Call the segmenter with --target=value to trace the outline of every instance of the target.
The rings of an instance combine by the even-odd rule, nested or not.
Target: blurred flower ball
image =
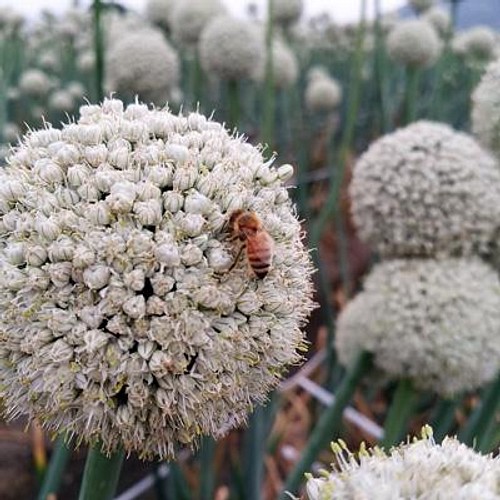
[[[500,170],[495,159],[479,146],[472,137],[454,130],[447,125],[433,122],[419,121],[385,136],[374,142],[355,164],[350,188],[353,218],[361,238],[374,246],[376,250],[386,256],[393,257],[466,254],[486,248],[500,219]]]
[[[37,69],[27,69],[21,74],[19,84],[19,90],[26,95],[34,98],[38,98],[46,96],[52,88],[52,83],[48,75],[42,71]]]
[[[433,6],[435,2],[435,0],[409,0],[408,2],[415,12],[420,14],[421,13],[425,12]]]
[[[368,451],[363,446],[356,456],[348,450],[343,442],[333,444],[332,447],[337,457],[338,469],[320,478],[313,478],[310,474],[306,486],[308,500],[350,500],[371,499],[376,500],[417,499],[492,500],[500,498],[500,457],[484,456],[451,437],[446,437],[441,444],[437,444],[432,437],[432,429],[426,425],[422,430],[422,438],[413,440],[385,452],[377,447]]]
[[[194,46],[196,45],[203,30],[210,20],[216,17],[226,14],[226,9],[220,0],[184,0],[176,5],[172,13],[172,36],[179,44],[187,46]]]
[[[51,110],[61,112],[68,112],[72,111],[75,105],[75,101],[73,96],[69,90],[63,89],[58,89],[53,92],[49,97],[48,105]]]
[[[173,12],[178,4],[181,3],[181,0],[148,0],[146,6],[146,17],[153,23],[165,29],[170,30],[172,23]]]
[[[263,41],[256,27],[247,22],[226,16],[219,16],[207,24],[202,33],[199,42],[199,50],[200,62],[205,71],[225,80],[238,80],[248,78],[254,73],[256,67],[263,64],[265,53]]]
[[[500,343],[497,338],[500,328],[500,282],[496,272],[488,265],[477,259],[451,259],[437,260],[427,259],[389,260],[376,265],[366,279],[363,290],[346,307],[339,316],[337,327],[336,345],[341,363],[350,364],[360,350],[366,350],[374,353],[374,364],[384,373],[396,379],[410,377],[416,386],[446,396],[480,387],[494,378],[500,369]]]
[[[495,57],[497,48],[496,32],[487,26],[475,26],[456,35],[456,36],[453,40],[452,46],[454,51],[459,54],[469,58],[474,62],[477,60],[484,62],[489,60]]]
[[[135,103],[125,108],[119,99],[81,107],[79,120],[58,130],[49,127],[26,135],[0,174],[1,247],[0,256],[0,389],[7,414],[38,418],[49,430],[76,435],[78,439],[101,444],[109,452],[120,447],[144,457],[172,458],[178,446],[194,444],[201,435],[217,436],[242,422],[254,403],[263,401],[291,363],[299,362],[305,342],[301,328],[311,308],[311,260],[301,240],[301,228],[283,182],[294,170],[287,164],[276,169],[259,151],[239,137],[229,135],[223,126],[194,112],[185,117]],[[255,211],[277,246],[272,268],[264,280],[251,276],[244,258],[228,273],[238,249],[227,233],[228,218],[236,208]]]
[[[425,67],[430,66],[435,63],[441,52],[441,43],[434,27],[425,20],[416,19],[398,22],[388,35],[387,42],[387,50],[390,58],[399,63],[406,66],[417,67]]]
[[[305,94],[304,98],[306,107],[311,111],[331,111],[338,107],[342,98],[342,89],[339,83],[335,79],[325,75],[322,75],[318,69],[315,73],[311,74],[305,90]]]
[[[110,46],[106,59],[106,88],[110,91],[116,91],[120,97],[131,99],[138,95],[141,100],[161,105],[167,102],[171,90],[177,86],[180,75],[179,60],[176,52],[167,41],[159,30],[151,29],[140,29],[140,30],[126,34]]]
[[[289,88],[295,84],[298,78],[299,72],[299,65],[296,56],[289,46],[283,41],[279,39],[274,39],[272,46],[272,59],[273,83],[276,88],[281,89]],[[254,77],[256,81],[261,82],[265,81],[266,69],[266,62],[264,57],[261,63],[254,72]]]
[[[273,0],[273,21],[278,24],[287,25],[293,24],[298,21],[302,13],[303,7],[303,0]]]
[[[430,23],[434,27],[438,34],[439,34],[443,37],[447,35],[451,27],[451,18],[449,14],[445,9],[441,7],[435,6],[426,11],[424,15],[423,14],[423,19]]]

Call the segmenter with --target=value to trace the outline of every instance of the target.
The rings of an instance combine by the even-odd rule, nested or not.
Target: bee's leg
[[[230,272],[234,269],[241,257],[243,251],[245,247],[245,245],[241,245],[239,250],[232,264],[226,272]]]

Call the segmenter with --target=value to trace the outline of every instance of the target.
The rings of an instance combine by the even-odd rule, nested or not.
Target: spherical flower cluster
[[[336,345],[340,359],[345,364],[350,363],[358,352],[363,349],[374,353],[374,365],[393,378],[410,377],[417,387],[446,395],[476,388],[486,383],[496,376],[500,368],[500,343],[497,338],[500,327],[500,282],[496,273],[491,267],[477,258],[467,259],[450,259],[441,260],[429,259],[405,259],[389,260],[376,265],[366,279],[364,289],[348,304],[339,317],[337,330]]]
[[[308,76],[308,82],[305,90],[305,94],[304,98],[307,109],[314,112],[321,111],[331,111],[338,107],[342,99],[342,89],[339,82],[335,79],[329,76],[328,73],[323,73],[322,68],[314,68]]]
[[[34,69],[28,69],[22,73],[19,83],[19,87],[22,93],[34,98],[44,97],[48,94],[52,87],[52,82],[47,74],[40,70],[32,68]]]
[[[115,91],[121,96],[132,100],[136,94],[142,100],[158,104],[165,104],[169,97],[170,91],[177,86],[179,78],[179,62],[177,54],[160,32],[152,29],[143,29],[138,31],[125,34],[117,41],[110,46],[106,60],[106,86],[109,91]]]
[[[419,121],[375,141],[356,163],[350,188],[353,218],[360,236],[384,255],[400,257],[412,255],[466,254],[479,249],[485,249],[500,219],[500,171],[494,158],[484,151],[471,136],[455,131],[447,125],[424,121]]]
[[[173,12],[179,2],[178,0],[148,0],[146,7],[146,15],[149,20],[153,23],[165,29],[170,30],[171,25],[172,21]]]
[[[302,13],[303,7],[303,0],[273,0],[273,21],[278,24],[285,25],[289,25],[294,23],[298,21]]]
[[[283,182],[293,174],[290,164],[275,168],[270,161],[265,162],[259,150],[198,113],[180,116],[136,103],[125,107],[116,99],[81,107],[79,120],[58,130],[49,127],[27,134],[0,174],[0,249],[0,395],[9,414],[36,417],[52,431],[73,433],[81,440],[101,443],[108,452],[120,446],[143,457],[172,457],[179,446],[195,442],[200,435],[216,436],[240,423],[254,403],[263,400],[291,363],[297,362],[304,345],[301,327],[311,308],[311,262],[301,240],[301,229]],[[269,274],[262,280],[250,273],[244,257],[230,270],[239,248],[228,232],[228,218],[237,209],[254,211],[275,242],[275,254]]]
[[[173,38],[179,43],[183,45],[190,46],[196,45],[205,26],[215,17],[226,14],[226,10],[220,0],[184,0],[176,6],[172,13],[172,21],[171,28]]]
[[[309,477],[306,487],[308,500],[348,500],[371,499],[375,500],[404,499],[422,500],[427,499],[484,500],[492,500],[500,498],[500,458],[482,455],[451,437],[446,437],[441,444],[437,444],[432,437],[432,429],[428,426],[423,427],[420,439],[392,448],[388,454],[377,447],[367,450],[364,445],[355,456],[342,441],[332,444],[332,449],[337,457],[338,469],[319,478]]]
[[[78,100],[82,99],[85,95],[86,94],[86,90],[83,84],[77,81],[70,81],[67,85],[66,90],[70,93],[73,98],[74,99]]]
[[[387,48],[390,58],[403,65],[413,67],[428,67],[435,63],[439,56],[441,51],[441,43],[435,29],[429,22],[419,19],[400,21],[391,31],[387,39]]]
[[[272,66],[274,86],[279,89],[285,89],[294,85],[298,79],[299,67],[297,59],[294,53],[286,43],[279,39],[274,39],[272,46]],[[264,59],[261,64],[254,73],[255,80],[259,82],[263,82],[266,74],[266,65]]]
[[[497,48],[495,32],[487,26],[476,26],[458,34],[454,39],[452,46],[454,50],[457,54],[465,56],[474,60],[485,61],[490,60],[496,56],[496,46]]]
[[[20,134],[20,130],[19,128],[15,123],[7,122],[3,127],[2,134],[2,138],[4,142],[10,143],[14,143],[17,141]]]
[[[500,159],[500,59],[489,64],[480,82],[472,94],[472,110],[471,114],[472,124],[472,130],[482,145],[489,149]]]
[[[199,40],[199,50],[200,62],[205,71],[225,80],[239,80],[247,78],[253,75],[255,68],[263,64],[265,51],[263,41],[257,29],[249,23],[241,20],[234,19],[228,16],[219,16],[208,23],[202,33]]]
[[[435,6],[426,11],[423,18],[432,25],[439,35],[440,34],[443,38],[449,32],[451,25],[451,19],[449,13],[445,9],[441,7]]]
[[[18,30],[24,22],[24,18],[20,13],[13,9],[9,6],[2,6],[0,9],[0,31],[2,31],[8,36],[14,31]]]
[[[421,13],[428,11],[434,4],[434,0],[409,0],[408,2],[410,6],[415,12],[420,14]]]
[[[72,94],[68,90],[64,89],[58,89],[51,94],[49,98],[48,104],[49,108],[55,111],[62,112],[68,112],[72,111],[75,105],[74,99]]]

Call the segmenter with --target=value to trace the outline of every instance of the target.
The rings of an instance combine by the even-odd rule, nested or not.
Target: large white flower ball
[[[359,500],[363,499],[384,500],[409,499],[420,500],[428,499],[479,500],[494,500],[500,498],[500,457],[482,455],[451,437],[446,437],[441,444],[437,444],[432,437],[432,431],[428,425],[422,429],[422,439],[404,443],[385,452],[378,447],[368,450],[362,448],[356,456],[335,443],[333,447],[337,456],[338,468],[320,478],[309,477],[306,487],[308,500]]]
[[[46,427],[60,433],[69,432],[88,442],[100,442],[108,452],[120,447],[144,457],[172,458],[179,445],[193,445],[201,435],[217,436],[242,422],[254,403],[263,401],[291,363],[297,363],[305,346],[301,328],[311,308],[311,262],[301,239],[301,229],[283,181],[293,172],[289,164],[277,168],[263,159],[260,150],[229,134],[223,126],[195,112],[183,117],[137,103],[125,107],[116,99],[81,107],[79,120],[58,130],[50,127],[27,134],[0,173],[0,395],[8,414],[38,418]],[[245,256],[232,268],[239,247],[228,230],[229,217],[238,209],[253,211],[275,243],[274,258],[267,276],[259,280],[250,270]]]
[[[416,67],[426,67],[430,66],[436,62],[441,52],[441,43],[435,29],[429,22],[419,19],[403,20],[396,24],[389,34],[387,40],[387,49],[389,57],[395,61],[405,66]]]
[[[142,100],[160,105],[164,105],[169,98],[171,91],[177,87],[180,75],[179,60],[176,52],[164,37],[161,32],[153,29],[141,29],[126,34],[112,43],[106,55],[106,86],[109,91],[117,92],[119,96],[131,100],[137,95]]]
[[[199,50],[200,62],[205,71],[225,80],[238,80],[248,78],[254,74],[256,68],[263,64],[265,53],[265,49],[262,37],[256,27],[245,21],[234,19],[228,16],[220,16],[208,23],[202,33],[198,45]]]
[[[454,130],[447,125],[424,121],[420,121],[385,136],[374,142],[355,164],[350,189],[353,217],[361,238],[371,244],[381,253],[387,256],[402,257],[410,255],[463,254],[486,249],[500,218],[500,170],[495,159],[479,146],[472,137]]]
[[[356,296],[340,314],[337,327],[336,346],[340,360],[348,365],[362,349],[374,353],[374,365],[384,373],[396,379],[409,377],[417,387],[435,392],[445,396],[477,388],[493,379],[500,369],[500,282],[496,272],[479,259],[400,259],[386,261],[376,265],[366,279],[363,291]]]

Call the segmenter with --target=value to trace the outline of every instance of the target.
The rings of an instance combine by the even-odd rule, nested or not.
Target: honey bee
[[[257,278],[262,279],[267,275],[270,269],[273,257],[274,243],[273,239],[265,229],[261,221],[254,211],[247,211],[239,209],[232,213],[229,220],[229,229],[233,238],[237,239],[242,243],[235,260],[229,270],[230,271],[235,267],[241,256],[243,250],[246,250],[247,261],[252,272]]]

